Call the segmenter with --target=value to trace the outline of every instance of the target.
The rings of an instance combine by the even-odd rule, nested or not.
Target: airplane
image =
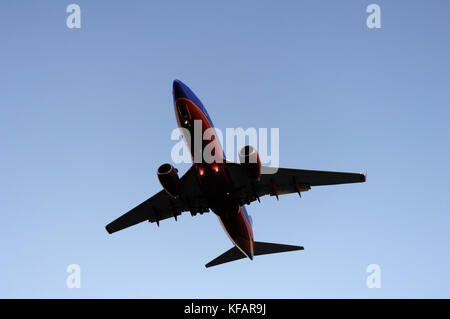
[[[282,168],[278,168],[274,174],[263,174],[271,169],[262,165],[256,149],[248,144],[239,151],[239,163],[227,161],[217,138],[213,135],[210,140],[195,144],[194,135],[194,123],[201,123],[202,135],[208,129],[214,131],[214,127],[206,108],[189,87],[179,80],[174,80],[173,87],[174,110],[179,128],[192,134],[183,134],[183,138],[191,153],[193,165],[180,179],[177,169],[168,163],[160,165],[156,172],[163,189],[159,192],[107,225],[106,230],[110,234],[144,221],[159,224],[163,220],[170,218],[176,219],[183,212],[189,212],[194,216],[211,211],[216,214],[224,229],[233,244],[232,248],[205,265],[210,267],[245,258],[252,260],[254,256],[299,250],[304,250],[302,246],[287,245],[254,241],[251,217],[248,214],[245,205],[260,199],[264,195],[274,196],[278,199],[279,195],[297,193],[301,198],[301,193],[317,186],[365,182],[367,177],[361,173],[352,173]],[[215,159],[211,164],[204,160],[194,161],[196,149],[204,150],[206,142],[213,143],[216,151]]]

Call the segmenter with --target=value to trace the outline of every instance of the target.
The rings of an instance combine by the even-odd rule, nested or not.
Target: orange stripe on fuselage
[[[230,214],[229,217],[224,217],[218,216],[220,222],[223,228],[230,239],[234,243],[236,247],[240,249],[247,257],[252,258],[254,254],[254,246],[253,231],[251,226],[246,217],[243,211],[243,207],[239,206],[239,212]]]

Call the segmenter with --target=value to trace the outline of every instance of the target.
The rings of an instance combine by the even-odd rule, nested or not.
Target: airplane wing
[[[364,174],[360,173],[333,172],[329,171],[307,170],[300,169],[280,168],[273,174],[262,174],[259,180],[255,180],[248,176],[247,172],[240,164],[227,162],[227,169],[234,183],[235,195],[241,204],[249,203],[265,195],[277,196],[282,194],[297,193],[301,196],[301,192],[307,191],[313,186],[319,186],[340,184],[365,182],[366,178]],[[262,166],[262,172],[274,170],[273,168]]]
[[[185,211],[190,211],[193,216],[198,212],[202,214],[209,211],[208,204],[201,192],[191,167],[180,179],[180,194],[177,198],[173,198],[163,190],[148,199],[107,225],[106,229],[108,233],[112,233],[134,225],[144,221],[155,222],[159,225],[159,221],[169,218],[175,218]]]

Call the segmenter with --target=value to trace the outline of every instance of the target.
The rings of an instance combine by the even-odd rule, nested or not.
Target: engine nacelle
[[[240,150],[239,155],[239,159],[242,166],[246,169],[249,176],[257,180],[260,178],[261,174],[261,164],[260,160],[259,155],[255,148],[251,146],[247,145]]]
[[[179,195],[180,180],[178,174],[178,170],[170,164],[166,163],[158,167],[157,174],[158,178],[162,186],[167,193],[174,198]]]

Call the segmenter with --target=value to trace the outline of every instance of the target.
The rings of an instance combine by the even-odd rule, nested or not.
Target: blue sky
[[[72,2],[56,1],[5,1],[0,4],[0,165],[0,256],[0,297],[30,297],[91,298],[95,297],[178,298],[258,297],[279,298],[339,297],[343,298],[450,297],[450,226],[449,69],[449,3],[445,1],[375,1],[381,8],[382,29],[367,29],[366,22],[368,1],[220,1],[133,1],[77,1],[81,8],[82,28],[77,30],[66,28],[66,6]],[[253,217],[255,240],[304,245],[305,251],[266,256],[207,269],[203,265],[232,246],[213,213],[193,218],[186,213],[177,221],[163,221],[160,228],[148,222],[109,236],[103,226],[161,189],[156,177],[157,166],[170,160],[170,133],[176,125],[170,87],[174,78],[182,79],[200,97],[217,127],[280,128],[280,166],[341,171],[368,172],[368,183],[314,188],[299,199],[297,194],[265,199],[246,208]],[[366,266],[377,263],[381,268],[381,289],[366,288]],[[67,289],[66,283],[68,264],[81,265],[81,289]],[[190,165],[178,166],[183,173]]]

